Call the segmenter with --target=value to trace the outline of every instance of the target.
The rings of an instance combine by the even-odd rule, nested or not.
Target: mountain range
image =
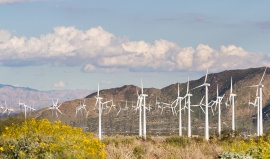
[[[222,72],[209,74],[207,80],[210,85],[209,90],[209,101],[216,99],[217,86],[218,84],[219,90],[218,95],[224,95],[222,103],[222,129],[231,129],[231,118],[232,110],[230,106],[226,108],[225,102],[229,96],[232,77],[233,92],[237,94],[235,101],[236,130],[248,133],[256,133],[256,107],[248,105],[249,99],[253,101],[255,98],[256,92],[256,88],[248,88],[247,86],[259,84],[265,69],[266,68],[262,67],[260,68],[255,68],[236,70],[227,70]],[[126,85],[121,87],[103,90],[100,91],[100,95],[104,101],[112,100],[116,106],[109,111],[109,109],[104,109],[102,115],[102,126],[104,134],[137,134],[138,130],[138,113],[134,108],[137,101],[137,92],[140,93],[140,88],[133,85]],[[165,134],[176,134],[178,131],[178,116],[174,116],[170,109],[164,109],[163,114],[155,105],[156,101],[170,103],[174,101],[177,97],[178,82],[161,89],[153,88],[145,88],[144,93],[149,95],[146,99],[148,108],[149,106],[151,111],[147,111],[147,132],[154,135]],[[84,98],[68,101],[61,104],[60,110],[64,114],[57,117],[49,110],[43,109],[36,112],[35,117],[40,118],[46,118],[50,120],[60,120],[68,124],[75,126],[82,127],[90,131],[96,132],[98,127],[98,110],[96,105],[95,107],[97,91],[88,95]],[[263,108],[264,130],[269,131],[270,127],[270,123],[268,119],[270,107],[269,93],[270,79],[270,68],[266,72],[263,83],[265,85],[263,97]],[[192,108],[192,134],[203,134],[204,130],[204,114],[199,107],[195,108]],[[217,132],[217,110],[213,109],[214,114],[209,107],[209,115],[210,133],[212,134]],[[205,88],[202,87],[198,89],[192,90],[191,104],[199,104],[202,98],[205,94]],[[200,79],[190,81],[190,89],[203,84],[205,77],[201,77]],[[76,107],[77,107],[84,102],[88,113],[85,111],[78,113],[75,118]],[[187,82],[185,83],[179,83],[180,91],[180,96],[184,96],[186,93]],[[187,111],[184,109],[182,118],[184,130],[186,129],[187,123]],[[118,112],[121,106],[122,111]]]
[[[19,109],[19,102],[25,103],[27,105],[31,106],[35,109],[40,109],[52,105],[52,100],[56,101],[58,97],[59,101],[59,102],[63,102],[85,97],[94,91],[88,90],[61,90],[41,91],[26,87],[17,87],[10,85],[8,85],[0,84],[0,98],[1,96],[0,103],[4,108],[5,106],[5,101],[8,108],[12,107],[15,111],[15,113],[18,113]]]

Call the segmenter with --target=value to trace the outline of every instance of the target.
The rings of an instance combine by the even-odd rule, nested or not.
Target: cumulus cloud
[[[65,83],[62,81],[60,81],[53,84],[53,86],[57,88],[64,87],[65,87]]]
[[[87,64],[83,67],[82,67],[81,71],[86,72],[92,72],[96,71],[96,67],[91,64]]]
[[[52,33],[45,34],[38,37],[32,37],[28,38],[15,36],[5,30],[0,30],[0,65],[5,66],[23,66],[49,64],[55,66],[82,66],[81,71],[86,72],[116,72],[129,70],[132,71],[172,71],[191,70],[200,71],[210,67],[210,70],[218,71],[228,69],[255,67],[265,65],[269,65],[270,54],[257,54],[249,52],[240,47],[234,45],[222,46],[216,50],[205,44],[199,44],[196,48],[188,47],[184,48],[170,41],[161,39],[156,40],[152,43],[148,43],[144,41],[131,41],[117,37],[100,27],[91,28],[87,30],[80,30],[73,27],[68,27],[60,26],[54,28]]]

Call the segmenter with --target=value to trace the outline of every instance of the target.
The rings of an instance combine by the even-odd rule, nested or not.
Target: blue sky
[[[237,0],[217,1],[213,0],[165,1],[156,0],[143,1],[139,0],[133,1],[116,0],[112,1],[74,0],[0,0],[0,65],[1,76],[0,83],[28,87],[41,90],[64,89],[96,89],[98,81],[103,89],[130,84],[139,85],[142,77],[146,87],[155,87],[160,88],[176,82],[186,82],[188,77],[195,79],[204,75],[207,68],[213,73],[230,69],[239,69],[266,66],[270,66],[270,18],[269,1]]]

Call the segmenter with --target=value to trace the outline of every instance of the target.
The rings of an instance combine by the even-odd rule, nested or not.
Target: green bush
[[[165,140],[166,143],[172,146],[181,147],[185,147],[190,144],[190,142],[188,138],[187,137],[173,136],[171,137],[167,137]]]
[[[2,133],[5,129],[5,127],[10,126],[13,124],[20,124],[25,121],[24,117],[20,116],[9,116],[9,117],[1,119],[0,120],[0,134],[2,134]]]
[[[246,154],[242,154],[234,152],[224,152],[218,155],[218,157],[220,159],[252,159],[254,158]]]
[[[133,150],[133,155],[137,158],[142,158],[143,154],[145,153],[145,149],[141,146],[135,146]]]
[[[107,137],[109,138],[105,138],[101,141],[106,145],[108,145],[114,143],[116,147],[117,147],[122,144],[122,145],[133,144],[135,140],[135,138],[133,137],[117,138],[115,137]]]
[[[226,129],[222,131],[221,130],[221,135],[219,137],[221,141],[224,141],[232,143],[234,141],[236,140],[234,139],[238,139],[240,136],[238,131],[228,130],[230,129]]]

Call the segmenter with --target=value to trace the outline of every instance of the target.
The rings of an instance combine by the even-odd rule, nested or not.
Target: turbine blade
[[[265,75],[267,67],[266,67],[262,77],[259,84],[261,84]]]
[[[204,95],[200,102],[200,106],[201,105],[205,97]]]
[[[249,86],[244,87],[247,88],[259,87],[259,85],[253,85]]]
[[[208,74],[208,67],[207,70],[204,83],[206,83]]]
[[[205,112],[201,105],[200,106],[200,107],[204,114],[205,114]]]
[[[58,110],[57,108],[58,112],[60,112],[61,115],[62,113],[59,108]]]
[[[62,104],[61,102],[59,106],[57,106],[57,110]]]
[[[178,81],[178,98],[180,96],[179,83]]]
[[[233,90],[231,89],[233,89],[232,86],[232,76],[231,79],[231,84],[230,93],[231,95]]]
[[[196,87],[191,89],[192,90],[199,88],[205,85],[202,85],[204,84],[200,85]]]
[[[212,107],[211,108],[213,115],[214,116],[215,115]]]
[[[216,101],[215,104],[215,111],[216,111],[218,103],[220,102],[218,101]],[[217,100],[218,100],[218,99],[217,98]]]

